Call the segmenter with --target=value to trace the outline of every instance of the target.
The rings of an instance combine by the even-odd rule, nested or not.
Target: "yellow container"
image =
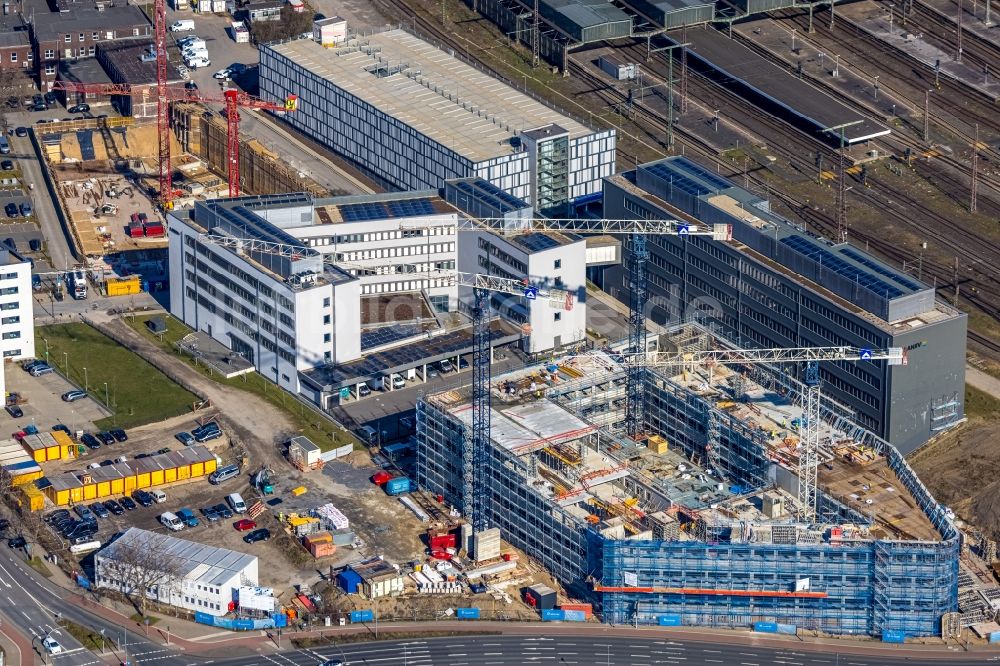
[[[295,496],[300,496],[306,493],[307,491],[306,487],[300,486],[292,489],[291,493]]]
[[[164,471],[164,479],[166,483],[171,483],[177,480],[177,468],[170,468]]]
[[[140,278],[137,276],[126,278],[112,278],[107,281],[107,290],[108,296],[121,296],[138,294],[141,290]]]
[[[154,486],[163,485],[164,481],[164,470],[154,470],[151,474],[151,485]]]
[[[45,503],[44,495],[35,487],[31,485],[21,487],[21,491],[28,506],[31,511],[40,511],[44,509]]]
[[[659,435],[651,435],[648,439],[647,445],[650,450],[658,454],[665,454],[668,450],[668,444],[666,439]]]

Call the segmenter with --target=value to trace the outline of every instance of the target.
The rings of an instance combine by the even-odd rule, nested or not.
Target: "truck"
[[[182,508],[176,511],[177,516],[187,527],[192,528],[199,525],[199,521],[192,510],[188,508]]]
[[[68,275],[67,280],[69,286],[69,290],[75,300],[83,300],[87,298],[88,294],[88,286],[85,272],[80,269],[72,270]]]
[[[235,21],[231,23],[231,31],[233,39],[237,43],[249,43],[250,37],[249,31],[245,23],[241,21]]]

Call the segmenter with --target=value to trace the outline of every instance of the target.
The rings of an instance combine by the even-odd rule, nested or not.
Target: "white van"
[[[196,55],[186,60],[186,64],[189,68],[194,69],[202,67],[206,67],[211,65],[211,61],[206,57],[198,55]]]
[[[190,19],[183,19],[174,22],[170,27],[170,32],[183,32],[196,30],[194,20]]]
[[[177,515],[171,512],[165,512],[159,516],[160,522],[170,530],[173,531],[180,531],[184,529],[184,523],[179,519]]]
[[[241,514],[246,512],[247,508],[244,501],[239,493],[233,493],[227,496],[226,501],[230,506],[234,513]]]
[[[163,503],[167,501],[167,497],[163,491],[154,489],[149,491],[150,495],[154,498],[155,503]]]

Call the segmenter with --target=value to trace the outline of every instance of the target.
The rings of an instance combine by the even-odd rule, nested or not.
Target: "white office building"
[[[258,372],[287,390],[299,392],[299,371],[360,358],[360,280],[325,262],[320,252],[301,247],[301,241],[278,227],[311,219],[313,208],[309,195],[297,194],[265,197],[243,197],[206,203],[198,202],[190,215],[171,214],[169,227],[170,313],[192,328],[205,333],[253,363]]]
[[[35,353],[31,267],[30,263],[11,250],[3,249],[0,253],[0,349],[4,361],[17,361],[21,359],[34,357]],[[6,363],[0,374],[0,395],[6,395],[5,371]]]
[[[149,599],[190,611],[222,616],[229,612],[229,604],[241,588],[256,586],[258,582],[258,557],[248,554],[185,540],[167,535],[131,527],[119,538],[98,552],[95,557],[95,581],[97,587],[131,594],[137,580],[150,583],[146,593]],[[143,559],[135,555],[137,550],[149,550],[159,554],[149,558],[150,566],[160,561],[162,555],[168,555],[171,561],[171,571],[135,575],[135,568],[143,566]]]
[[[361,297],[388,295],[423,291],[437,312],[457,310],[457,288],[449,278],[429,275],[435,271],[455,270],[456,266],[456,230],[459,212],[439,197],[436,191],[429,191],[350,196],[313,200],[313,213],[298,220],[283,217],[274,223],[306,246],[313,248],[359,278]]]
[[[298,110],[285,116],[288,123],[342,155],[366,173],[391,188],[408,191],[442,188],[446,179],[478,176],[528,202],[544,216],[565,216],[573,206],[600,199],[602,177],[615,173],[615,130],[596,131],[401,29],[353,37],[333,48],[326,48],[309,38],[260,46],[260,94],[275,99],[298,95]]]
[[[527,278],[536,298],[498,293],[490,293],[491,305],[500,316],[520,327],[525,334],[522,343],[525,352],[538,353],[583,342],[586,338],[586,267],[587,247],[584,239],[553,232],[532,232],[500,237],[490,231],[463,233],[459,235],[458,265],[461,271],[481,273],[519,280]],[[460,298],[471,298],[471,289],[462,288]]]

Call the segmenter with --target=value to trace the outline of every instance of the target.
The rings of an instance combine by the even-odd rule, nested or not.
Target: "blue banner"
[[[795,625],[777,623],[777,633],[795,635],[797,632],[797,626]]]
[[[547,610],[542,610],[541,615],[542,621],[563,621],[565,618],[565,611],[558,609],[551,609]]]
[[[778,625],[774,622],[769,622],[759,621],[754,623],[754,631],[764,633],[778,633]]]
[[[361,610],[351,611],[350,619],[352,623],[361,623],[373,621],[374,617],[372,610],[367,609],[365,610]]]
[[[584,611],[580,610],[563,610],[564,619],[565,621],[584,622],[586,621],[586,615]]]
[[[905,632],[901,630],[884,630],[882,633],[882,641],[888,643],[904,643],[905,639]]]
[[[658,626],[681,626],[681,615],[662,615],[657,617]]]
[[[459,619],[480,619],[480,608],[457,608],[456,611],[456,617]]]

